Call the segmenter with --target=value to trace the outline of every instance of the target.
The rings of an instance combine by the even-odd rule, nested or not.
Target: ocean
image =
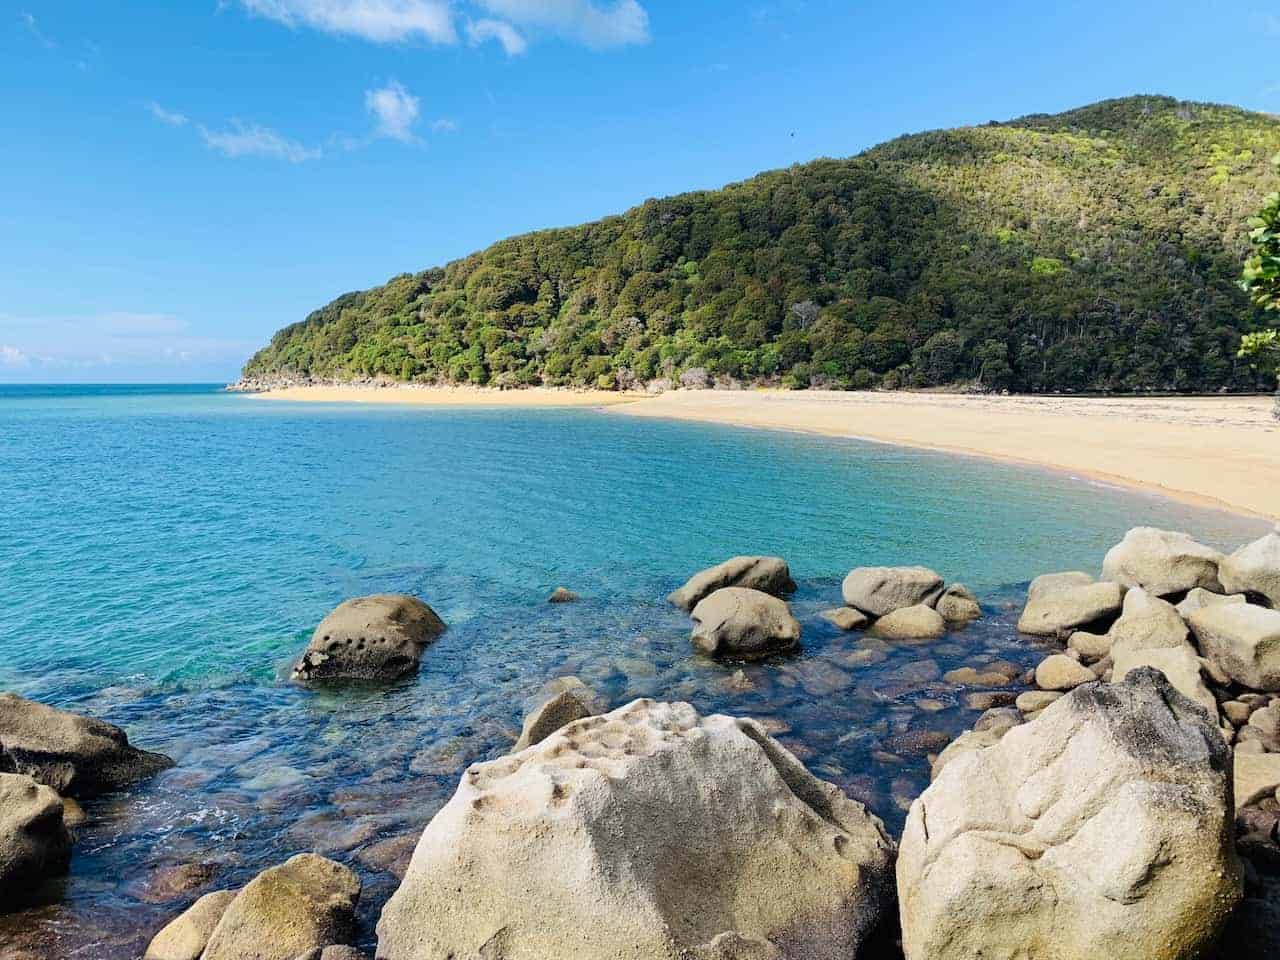
[[[688,700],[701,710],[759,716],[816,772],[865,802],[897,832],[907,803],[928,783],[928,762],[911,733],[959,733],[979,715],[938,676],[953,667],[1002,659],[1030,667],[1044,652],[1013,629],[1027,579],[1057,569],[1098,570],[1104,551],[1135,524],[1180,529],[1225,548],[1265,533],[1270,524],[1042,471],[858,441],[634,418],[596,411],[297,405],[228,394],[211,385],[0,387],[0,688],[121,724],[135,744],[170,754],[178,766],[133,790],[89,803],[68,878],[51,891],[49,904],[0,918],[0,955],[137,958],[152,934],[203,891],[238,885],[291,854],[311,849],[352,865],[363,879],[362,936],[369,944],[378,910],[397,885],[393,871],[468,764],[509,750],[526,701],[550,677],[573,672],[619,705],[639,696]],[[785,556],[800,587],[792,605],[804,628],[802,654],[744,668],[751,688],[728,680],[738,668],[692,655],[688,618],[663,598],[696,570],[742,552]],[[429,602],[451,628],[426,654],[418,677],[384,688],[311,691],[287,683],[287,671],[318,621],[344,598],[378,592],[410,592]],[[840,579],[855,565],[923,563],[975,590],[984,603],[985,619],[936,643],[887,646],[837,631],[817,614],[840,603]],[[551,607],[544,600],[559,585],[581,594],[581,603]]]

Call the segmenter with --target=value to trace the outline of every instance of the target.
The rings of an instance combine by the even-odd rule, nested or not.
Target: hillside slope
[[[346,294],[279,334],[245,366],[245,378],[370,376],[517,386],[537,383],[618,386],[705,369],[714,377],[781,382],[789,386],[892,387],[976,383],[986,388],[1033,391],[1256,389],[1273,385],[1235,358],[1240,333],[1262,322],[1236,285],[1246,248],[1245,220],[1277,179],[1267,159],[1280,150],[1280,119],[1229,107],[1134,96],[1051,116],[901,137],[847,160],[825,159],[765,174],[719,190],[648,201],[624,214],[590,224],[517,236],[441,268],[399,276],[371,291]]]

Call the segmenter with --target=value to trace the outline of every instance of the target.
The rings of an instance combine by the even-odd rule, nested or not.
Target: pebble
[[[1018,695],[1015,702],[1018,709],[1024,714],[1040,711],[1061,697],[1062,693],[1053,691],[1031,690]]]
[[[1036,683],[1042,690],[1057,691],[1066,691],[1097,679],[1092,671],[1082,665],[1076,660],[1064,654],[1055,654],[1045,659],[1036,669],[1035,674]]]
[[[985,711],[993,708],[1009,706],[1015,702],[1015,695],[1009,691],[993,691],[966,694],[965,701],[968,710]]]

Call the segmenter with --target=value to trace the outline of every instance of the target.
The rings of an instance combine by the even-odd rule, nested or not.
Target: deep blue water
[[[136,743],[174,755],[178,767],[126,795],[94,802],[59,902],[0,920],[0,945],[31,944],[32,956],[130,957],[198,892],[235,884],[292,853],[314,848],[356,866],[366,883],[365,934],[396,880],[384,869],[388,842],[415,834],[450,794],[462,766],[508,749],[525,701],[548,677],[573,671],[620,703],[637,696],[689,699],[701,708],[762,716],[818,772],[862,799],[896,829],[905,803],[927,782],[927,760],[901,747],[901,733],[962,730],[977,714],[937,676],[953,666],[1003,659],[1030,665],[1038,652],[1012,630],[1021,583],[1049,569],[1096,569],[1106,548],[1137,523],[1183,529],[1222,547],[1256,537],[1268,525],[1044,472],[861,442],[631,418],[588,410],[445,409],[295,405],[226,394],[211,386],[0,387],[0,687],[121,723]],[[803,655],[746,669],[755,689],[741,691],[727,682],[736,668],[691,656],[687,619],[662,599],[692,572],[735,553],[782,554],[801,585],[793,606],[806,631]],[[420,677],[386,690],[313,693],[286,684],[283,673],[324,613],[350,595],[408,591],[429,601],[452,628],[427,654]],[[935,645],[886,647],[830,628],[816,613],[839,602],[839,580],[854,565],[924,563],[978,590],[988,609],[984,621]],[[212,886],[166,895],[155,871],[190,862],[207,864]],[[582,604],[549,607],[544,597],[561,584],[583,595]]]

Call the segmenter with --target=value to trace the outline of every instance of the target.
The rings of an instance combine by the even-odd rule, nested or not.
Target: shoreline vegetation
[[[460,407],[609,407],[612,413],[862,439],[1055,470],[1088,479],[1143,490],[1178,501],[1280,520],[1280,487],[1257,482],[1260,477],[1280,476],[1280,425],[1272,416],[1273,398],[1265,396],[1180,397],[1091,397],[773,390],[681,390],[655,394],[547,388],[500,390],[479,387],[368,383],[271,386],[252,393],[255,398],[300,402],[390,404]]]

